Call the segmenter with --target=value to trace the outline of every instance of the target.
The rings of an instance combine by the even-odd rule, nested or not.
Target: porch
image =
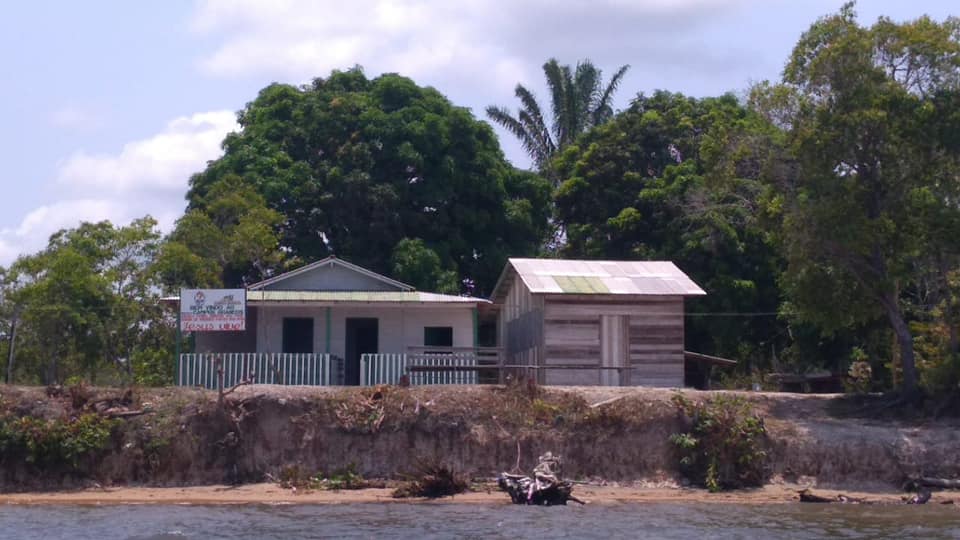
[[[218,388],[221,369],[223,373],[223,387],[230,387],[248,378],[252,384],[266,384],[323,386],[399,384],[405,375],[411,385],[499,383],[502,379],[504,370],[502,349],[492,347],[453,347],[441,349],[434,347],[409,347],[404,353],[365,353],[358,356],[355,366],[338,355],[327,353],[194,353],[181,354],[178,360],[175,379],[178,386],[200,386],[210,389]],[[352,381],[347,378],[350,371],[357,375]]]

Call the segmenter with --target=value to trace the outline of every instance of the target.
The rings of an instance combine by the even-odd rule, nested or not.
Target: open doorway
[[[360,359],[362,354],[378,353],[378,318],[346,318],[346,338],[344,376],[344,384],[349,385],[360,385]]]

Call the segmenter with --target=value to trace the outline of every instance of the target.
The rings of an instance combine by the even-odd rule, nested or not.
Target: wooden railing
[[[415,355],[421,358],[446,355],[458,357],[466,357],[471,356],[475,357],[476,361],[470,370],[459,370],[462,371],[474,371],[477,379],[472,383],[451,383],[455,384],[496,384],[501,381],[500,368],[506,357],[503,348],[497,347],[430,347],[412,346],[407,348],[408,354]],[[422,365],[410,364],[413,369],[411,374],[418,373],[442,372],[444,366],[427,362]],[[432,370],[428,367],[438,368]]]
[[[223,387],[232,386],[243,380],[248,379],[254,384],[270,384],[326,386],[343,384],[344,364],[342,359],[334,355],[318,353],[192,353],[179,355],[176,373],[176,384],[180,386],[201,386],[215,390],[218,386],[218,359],[223,369]]]
[[[409,347],[406,354],[383,353],[362,355],[360,362],[360,384],[365,386],[381,384],[399,384],[402,376],[407,376],[410,384],[464,384],[497,383],[499,379],[499,366],[504,357],[500,348],[448,347],[418,347]]]

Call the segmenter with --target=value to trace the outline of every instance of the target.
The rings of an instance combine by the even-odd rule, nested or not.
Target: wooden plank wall
[[[543,337],[543,301],[542,297],[532,295],[519,277],[515,276],[509,289],[500,315],[501,321],[500,330],[502,338],[501,344],[505,346],[507,364],[522,365],[537,365],[540,360]]]
[[[684,380],[684,297],[655,297],[639,305],[641,309],[639,313],[635,313],[630,315],[629,344],[631,370],[631,385],[638,385],[664,387],[682,387]]]
[[[602,375],[600,370],[555,370],[546,372],[544,384],[572,385],[623,384],[653,386],[678,387],[683,385],[683,298],[670,296],[546,295],[544,309],[545,365],[597,365],[626,362],[625,355],[629,355],[630,372],[618,380],[614,375]],[[601,317],[607,322],[601,332]]]

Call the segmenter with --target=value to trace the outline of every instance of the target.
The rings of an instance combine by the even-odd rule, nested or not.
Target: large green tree
[[[593,127],[608,121],[613,116],[612,99],[629,66],[621,66],[604,86],[602,79],[602,72],[588,60],[579,62],[574,69],[569,65],[562,65],[554,58],[542,65],[551,102],[550,114],[553,118],[548,120],[543,108],[530,90],[521,84],[516,85],[515,94],[522,104],[515,116],[507,108],[499,106],[489,106],[486,110],[488,117],[505,128],[518,138],[540,172],[548,173],[548,164],[555,154],[570,144],[579,136]]]
[[[238,114],[242,131],[229,135],[224,142],[225,154],[191,179],[188,212],[207,210],[210,190],[227,176],[235,176],[263,196],[269,208],[280,213],[280,249],[307,262],[332,253],[379,272],[392,273],[395,249],[402,239],[418,240],[440,258],[440,268],[456,270],[457,281],[476,282],[479,292],[490,290],[507,256],[533,253],[547,231],[549,185],[536,175],[513,169],[506,161],[490,126],[475,119],[466,108],[455,107],[435,89],[420,87],[409,79],[391,73],[369,80],[359,68],[335,72],[304,87],[276,84],[267,87]]]
[[[926,17],[899,25],[884,17],[868,28],[857,24],[853,4],[847,4],[836,14],[820,19],[805,32],[793,52],[780,85],[761,85],[754,92],[754,106],[787,132],[787,145],[795,160],[774,176],[779,195],[772,203],[782,214],[781,243],[786,262],[783,281],[793,313],[827,330],[846,327],[883,317],[898,341],[903,390],[911,395],[917,387],[913,332],[905,306],[908,293],[918,287],[918,263],[929,262],[932,254],[955,262],[958,182],[955,147],[949,148],[951,125],[943,118],[956,118],[954,104],[960,80],[960,21],[951,18],[940,24]],[[925,265],[925,271],[939,272],[935,266]],[[957,267],[948,261],[944,271]]]
[[[64,229],[52,235],[47,247],[38,253],[19,257],[4,275],[4,310],[17,313],[16,371],[25,381],[60,382],[71,376],[81,376],[94,383],[102,373],[110,373],[112,382],[133,377],[135,356],[146,347],[140,338],[146,330],[161,336],[172,336],[172,328],[158,301],[158,285],[152,267],[160,236],[154,219],[147,217],[118,228],[109,222],[83,223],[72,229]]]
[[[556,219],[567,231],[564,255],[591,258],[672,260],[710,293],[706,298],[689,302],[689,311],[700,314],[689,321],[687,339],[690,349],[758,362],[768,357],[779,330],[776,318],[769,315],[777,309],[780,294],[776,284],[778,257],[767,243],[757,216],[762,193],[758,165],[764,156],[754,154],[754,140],[770,137],[768,126],[730,95],[714,98],[700,99],[659,91],[651,96],[640,96],[612,121],[588,133],[559,156],[554,164],[563,181],[556,192]],[[729,314],[757,314],[753,317],[729,316]]]

